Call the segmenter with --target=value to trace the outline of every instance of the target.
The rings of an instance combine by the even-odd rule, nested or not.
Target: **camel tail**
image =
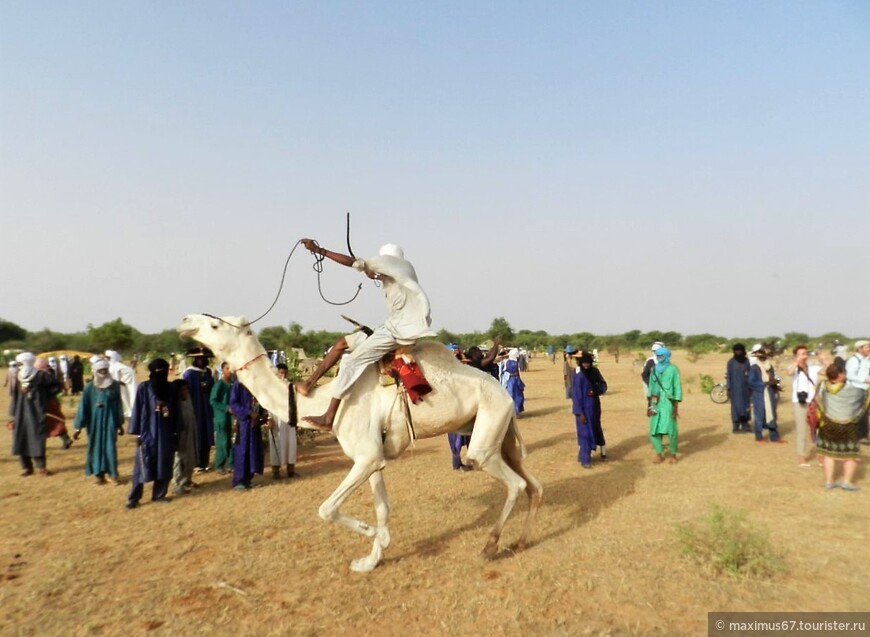
[[[527,451],[517,423],[517,418],[516,414],[512,414],[508,430],[507,435],[513,435],[516,441],[520,451],[520,457],[524,460],[527,456]]]

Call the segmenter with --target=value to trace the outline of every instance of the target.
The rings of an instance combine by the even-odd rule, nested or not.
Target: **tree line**
[[[696,356],[717,351],[729,351],[734,342],[742,342],[748,347],[757,342],[776,343],[786,350],[802,342],[812,348],[821,345],[827,348],[836,340],[846,342],[853,340],[837,331],[816,336],[795,332],[788,332],[782,335],[728,337],[706,333],[687,335],[674,331],[651,331],[631,330],[620,334],[598,335],[584,331],[553,335],[541,330],[513,329],[504,317],[493,318],[488,330],[462,333],[441,329],[433,339],[445,344],[455,343],[465,348],[499,338],[502,345],[520,347],[533,351],[544,351],[551,346],[557,352],[570,345],[577,349],[597,349],[616,356],[632,352],[646,352],[654,341],[662,341],[672,348],[683,349]],[[25,350],[37,353],[62,350],[98,352],[113,348],[127,356],[136,353],[181,353],[196,345],[194,341],[180,338],[174,328],[151,334],[143,333],[118,318],[98,326],[89,324],[84,332],[62,333],[48,329],[32,332],[8,320],[0,319],[0,350]],[[319,357],[344,333],[321,330],[304,330],[300,324],[294,322],[287,326],[262,327],[258,335],[265,348],[289,351],[293,348],[302,348],[308,356]]]

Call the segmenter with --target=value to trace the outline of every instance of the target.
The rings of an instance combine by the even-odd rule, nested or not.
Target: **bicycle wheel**
[[[728,397],[727,390],[725,385],[720,383],[713,386],[710,395],[711,399],[714,403],[721,404],[728,402]]]

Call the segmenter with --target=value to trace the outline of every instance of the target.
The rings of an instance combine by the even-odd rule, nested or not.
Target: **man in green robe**
[[[101,360],[93,365],[94,379],[85,386],[74,423],[74,439],[79,439],[82,428],[88,431],[88,444],[85,470],[86,476],[96,476],[95,480],[97,484],[105,484],[107,475],[112,484],[118,485],[117,455],[116,442],[118,434],[123,434],[123,405],[120,384],[110,376],[108,361]]]
[[[648,396],[650,402],[647,414],[650,419],[650,440],[657,455],[653,462],[657,464],[664,462],[663,437],[667,436],[670,455],[670,463],[676,463],[678,459],[678,406],[682,398],[682,391],[679,371],[677,367],[670,363],[670,350],[662,346],[655,350],[656,363],[651,372],[648,389]]]
[[[210,395],[210,403],[213,415],[215,442],[215,453],[214,466],[216,471],[221,474],[225,474],[233,466],[233,458],[231,428],[232,423],[229,408],[229,395],[232,384],[232,374],[228,364],[224,362],[221,366],[221,378],[213,385]]]

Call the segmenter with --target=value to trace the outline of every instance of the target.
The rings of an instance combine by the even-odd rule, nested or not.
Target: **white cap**
[[[382,246],[379,251],[379,256],[391,256],[399,258],[404,259],[404,253],[401,247],[393,243],[389,243]]]

